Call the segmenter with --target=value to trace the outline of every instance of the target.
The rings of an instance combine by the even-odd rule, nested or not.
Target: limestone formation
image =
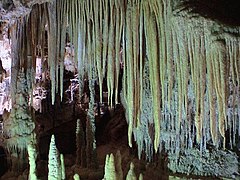
[[[31,143],[36,143],[36,136],[34,131],[35,125],[31,112],[29,109],[28,100],[29,96],[28,95],[28,90],[26,77],[25,73],[23,69],[19,71],[16,86],[14,87],[16,92],[15,96],[16,98],[12,108],[9,116],[6,116],[6,119],[4,119],[4,129],[5,139],[4,143],[9,152],[10,158],[12,162],[12,167],[11,167],[13,171],[19,171],[24,169],[26,165],[27,146]],[[13,160],[17,158],[21,160]]]
[[[80,119],[77,120],[76,133],[76,163],[75,161],[76,165],[78,165],[84,167],[86,167],[86,153],[85,149],[86,145],[85,141],[85,137],[84,133]]]
[[[32,132],[35,127],[31,115],[28,111],[34,82],[34,72],[36,56],[46,60],[49,70],[51,94],[51,101],[54,105],[56,93],[63,99],[64,89],[63,85],[65,46],[68,41],[74,52],[72,57],[77,67],[79,94],[80,98],[85,90],[84,86],[88,81],[90,96],[86,134],[86,155],[88,168],[97,167],[94,105],[97,99],[102,103],[104,86],[107,90],[107,99],[109,108],[113,108],[119,101],[119,94],[121,94],[121,102],[125,109],[125,114],[128,125],[128,144],[132,149],[136,140],[139,159],[144,157],[150,161],[164,150],[176,158],[170,166],[173,170],[177,167],[179,172],[187,172],[209,174],[200,170],[191,171],[205,164],[200,161],[190,170],[178,164],[182,160],[187,160],[181,156],[189,150],[201,155],[217,149],[224,151],[228,148],[234,151],[239,143],[240,123],[240,63],[239,59],[240,39],[239,6],[238,1],[232,1],[169,0],[104,0],[98,1],[80,0],[40,0],[17,0],[9,1],[5,0],[0,2],[0,21],[8,24],[12,47],[11,90],[11,95],[13,106],[10,116],[4,123],[6,137],[6,146],[9,151],[15,153],[26,150],[27,145],[35,136]],[[114,158],[110,155],[106,162],[114,175],[118,170],[112,165]],[[79,158],[80,150],[78,145],[76,164],[80,164]],[[131,166],[129,176],[135,177]],[[230,167],[232,163],[223,161]],[[26,77],[21,79],[23,71]],[[229,170],[228,176],[234,172]],[[99,92],[95,91],[99,86]]]
[[[76,174],[73,176],[74,180],[80,180],[80,178],[78,174]]]
[[[55,137],[56,136],[52,135],[49,149],[48,162],[48,179],[51,180],[62,180],[62,173],[61,166],[60,155],[56,146],[55,141]]]
[[[136,173],[135,175],[134,169],[134,165],[131,161],[130,166],[130,168],[126,177],[126,180],[137,180]]]
[[[114,158],[113,154],[108,155],[106,156],[105,167],[105,171],[104,178],[102,179],[107,180],[115,180],[117,179],[117,175],[115,167]]]
[[[118,150],[115,156],[111,153],[109,156],[107,153],[106,157],[104,171],[104,178],[102,179],[107,180],[123,180],[123,176],[121,160],[121,155],[119,150]]]
[[[29,171],[29,175],[28,179],[31,180],[37,180],[38,178],[37,179],[36,164],[37,154],[35,144],[31,143],[29,143],[28,146],[28,151],[29,167],[30,167]]]
[[[64,158],[63,154],[60,154],[61,170],[61,176],[62,180],[65,180],[66,179],[66,175],[65,168]]]

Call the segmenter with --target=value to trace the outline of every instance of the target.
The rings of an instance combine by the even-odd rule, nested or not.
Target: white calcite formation
[[[113,154],[108,155],[106,156],[105,167],[105,172],[103,180],[116,180],[117,178],[116,170],[115,167],[114,158]]]
[[[61,166],[60,155],[57,148],[55,143],[55,139],[54,135],[52,135],[49,149],[48,168],[48,180],[62,180],[62,173]]]
[[[28,156],[30,169],[29,170],[29,175],[28,179],[31,180],[37,180],[36,169],[36,164],[37,154],[35,145],[33,143],[29,143],[31,144],[28,144]]]
[[[123,174],[121,162],[122,161],[121,159],[121,155],[119,150],[118,150],[115,156],[111,153],[110,155],[107,154],[106,156],[104,172],[104,176],[103,180],[123,180]]]
[[[134,169],[134,165],[131,161],[130,168],[126,177],[126,180],[137,180],[136,173],[135,175]]]
[[[60,154],[61,168],[61,176],[62,180],[65,180],[66,178],[65,167],[64,158],[63,154]]]
[[[34,133],[35,125],[32,118],[31,113],[29,110],[28,104],[28,100],[27,83],[25,74],[22,69],[21,71],[20,69],[17,80],[16,93],[15,98],[16,96],[15,102],[10,113],[10,116],[6,119],[4,121],[4,134],[5,132],[7,138],[6,141],[6,147],[7,147],[9,151],[14,153],[18,151],[22,152],[27,150],[27,146],[31,141],[35,142],[35,135]]]
[[[77,174],[76,174],[73,176],[74,180],[80,180],[80,176]]]
[[[14,0],[14,4],[19,11],[29,15],[21,19],[16,15],[15,19],[20,19],[15,25],[11,27],[12,42],[17,42],[12,52],[14,58],[12,71],[12,98],[15,102],[16,95],[16,108],[11,112],[10,119],[12,124],[8,124],[9,142],[17,142],[18,148],[20,141],[16,135],[25,136],[22,132],[26,125],[28,117],[24,111],[25,95],[14,91],[17,65],[27,64],[32,66],[34,60],[26,55],[33,54],[39,43],[43,50],[47,46],[48,52],[41,52],[41,56],[47,55],[48,66],[50,70],[51,90],[52,103],[55,103],[55,93],[63,94],[64,49],[66,45],[66,31],[74,48],[74,61],[77,65],[80,97],[83,87],[85,76],[89,81],[91,95],[89,104],[87,137],[88,141],[87,148],[88,153],[87,158],[91,163],[93,154],[91,149],[95,149],[96,143],[93,135],[95,131],[93,108],[95,94],[92,90],[98,83],[100,102],[102,102],[104,80],[106,80],[108,94],[108,103],[111,107],[118,102],[119,91],[118,84],[120,71],[122,76],[122,101],[124,105],[128,127],[128,144],[132,148],[134,139],[138,144],[139,159],[143,153],[149,160],[163,149],[176,155],[178,163],[181,152],[197,147],[201,155],[211,147],[224,150],[229,146],[233,150],[239,142],[240,124],[240,63],[239,59],[240,39],[240,31],[239,24],[235,26],[227,25],[204,12],[213,11],[213,16],[223,11],[207,1],[202,2],[191,0],[160,0],[149,0],[143,1],[127,0],[125,4],[120,0],[104,0],[100,1],[78,0],[54,0],[43,6],[37,7],[31,11],[23,5],[32,6],[28,3]],[[3,22],[11,16],[3,9],[2,14]],[[26,130],[27,136],[31,131],[31,127]],[[198,13],[195,9],[199,9],[203,13]],[[31,29],[31,34],[25,31]],[[47,40],[44,38],[47,33]]]

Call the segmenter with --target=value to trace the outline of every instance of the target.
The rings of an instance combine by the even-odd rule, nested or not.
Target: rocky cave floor
[[[185,179],[210,179],[208,180],[221,179],[216,177],[208,177],[186,176],[169,172],[167,166],[167,156],[154,157],[154,162],[149,162],[142,160],[138,160],[136,146],[132,148],[129,148],[127,134],[127,124],[125,119],[123,106],[118,105],[115,110],[109,111],[105,111],[104,114],[96,116],[96,130],[97,150],[97,154],[99,166],[99,170],[91,170],[86,168],[82,168],[75,165],[76,157],[75,153],[76,151],[75,137],[76,127],[76,120],[86,121],[86,112],[84,108],[80,108],[71,104],[58,104],[60,105],[51,106],[47,113],[36,114],[37,125],[36,130],[38,134],[38,148],[39,152],[38,156],[37,167],[38,177],[42,180],[47,180],[48,168],[48,153],[51,135],[54,134],[56,139],[56,145],[60,153],[64,154],[66,173],[66,179],[73,179],[73,175],[77,172],[80,176],[81,180],[99,180],[103,178],[104,174],[104,164],[106,155],[111,153],[116,154],[117,150],[120,150],[122,157],[122,168],[124,177],[126,177],[131,162],[133,162],[135,166],[135,171],[137,178],[141,172],[144,176],[144,180]],[[6,167],[6,160],[3,153],[1,158],[0,156],[1,174],[0,180],[23,180],[28,179],[28,169],[18,173],[11,172],[10,173]]]

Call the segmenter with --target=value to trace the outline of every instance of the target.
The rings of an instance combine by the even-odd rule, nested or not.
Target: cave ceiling
[[[173,10],[175,13],[175,15],[182,16],[186,16],[189,18],[196,18],[203,17],[207,19],[211,19],[211,20],[228,27],[232,28],[240,25],[240,12],[239,10],[240,6],[240,2],[236,0],[230,0],[226,1],[222,0],[176,0],[172,2],[173,6]],[[20,16],[25,15],[28,9],[32,7],[35,4],[40,4],[51,1],[53,0],[0,0],[0,6],[1,12],[0,14],[1,20],[13,18],[15,17],[7,16],[15,11],[15,16]],[[22,14],[18,13],[22,10]],[[23,9],[17,9],[21,7]]]

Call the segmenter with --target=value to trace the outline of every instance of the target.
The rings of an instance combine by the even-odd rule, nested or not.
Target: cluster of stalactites
[[[108,104],[112,107],[114,103],[118,103],[120,64],[124,65],[124,77],[123,79],[125,88],[123,93],[127,106],[127,112],[126,116],[129,123],[129,145],[132,146],[132,134],[133,128],[140,125],[141,104],[142,82],[141,82],[144,60],[144,56],[149,55],[148,59],[150,63],[151,75],[150,79],[152,87],[153,99],[155,131],[155,150],[157,150],[159,144],[160,130],[160,87],[157,40],[155,41],[157,30],[154,19],[152,17],[153,13],[150,9],[151,1],[144,3],[140,1],[130,1],[123,3],[117,0],[107,0],[103,1],[73,1],[68,7],[69,32],[71,41],[73,42],[75,51],[75,58],[78,64],[78,69],[80,88],[80,93],[82,88],[83,75],[87,73],[89,78],[93,79],[97,76],[100,92],[100,101],[102,102],[103,81],[106,77],[108,92]],[[145,20],[142,12],[145,12],[147,18]],[[157,8],[159,2],[153,2]],[[144,28],[144,23],[148,24]],[[145,44],[149,47],[144,48]]]
[[[173,17],[170,32],[171,32],[173,51],[172,50],[174,68],[173,79],[175,80],[173,89],[176,93],[175,97],[173,92],[172,96],[177,103],[173,104],[169,101],[167,102],[173,105],[170,109],[170,118],[164,119],[166,125],[168,121],[172,122],[173,116],[177,117],[176,122],[173,126],[176,130],[178,136],[175,135],[175,139],[179,142],[184,142],[174,145],[179,151],[182,147],[189,148],[193,147],[193,144],[198,143],[201,150],[206,149],[207,144],[212,144],[218,147],[224,148],[228,145],[234,146],[236,142],[235,136],[237,132],[236,128],[240,126],[239,115],[239,76],[239,63],[237,59],[239,58],[239,39],[232,37],[222,36],[221,31],[212,33],[210,27],[218,26],[212,22],[202,19],[200,23],[196,20],[191,20],[187,21],[183,18]],[[226,144],[226,132],[229,131],[230,143]],[[166,112],[169,110],[166,106],[163,111]],[[194,141],[196,134],[196,143]]]
[[[86,0],[82,1],[74,0],[70,2],[65,0],[60,0],[45,5],[38,9],[38,14],[42,15],[35,26],[40,28],[39,32],[45,32],[45,24],[48,24],[48,63],[50,67],[50,75],[52,86],[52,103],[58,89],[59,65],[60,67],[60,87],[62,95],[63,81],[63,58],[66,35],[68,33],[75,50],[74,56],[78,66],[80,96],[83,89],[83,81],[86,74],[90,81],[97,81],[100,89],[100,100],[102,103],[103,83],[105,78],[107,80],[108,96],[108,102],[111,107],[118,102],[120,65],[123,64],[122,93],[122,101],[125,106],[128,126],[129,145],[132,146],[132,133],[141,148],[147,148],[146,154],[151,156],[152,149],[148,146],[152,145],[157,152],[163,143],[167,149],[178,151],[183,148],[191,148],[195,143],[199,143],[201,148],[206,148],[207,142],[217,146],[225,147],[226,139],[225,133],[230,127],[231,147],[236,141],[235,134],[240,127],[239,122],[240,113],[239,102],[239,51],[238,39],[224,36],[215,35],[222,31],[211,22],[202,18],[186,20],[184,16],[178,17],[178,13],[172,13],[172,5],[170,1],[162,0],[163,1],[151,0],[144,1],[138,0],[128,0],[123,3],[119,0],[110,0],[96,1]],[[38,42],[36,36],[32,35],[33,42]],[[141,139],[146,131],[150,134]],[[147,138],[153,143],[145,143]],[[144,75],[146,69],[148,76]]]
[[[80,96],[83,89],[83,83],[84,75],[87,73],[89,79],[93,79],[98,81],[100,92],[100,101],[102,104],[103,98],[103,82],[105,77],[107,81],[108,95],[108,104],[112,107],[114,103],[118,103],[118,90],[120,66],[121,56],[120,57],[123,27],[124,21],[124,3],[119,0],[90,1],[86,0],[81,2],[74,0],[68,5],[68,15],[69,29],[70,41],[73,42],[75,53],[75,58],[78,68],[80,91]]]
[[[120,64],[123,64],[122,99],[126,109],[126,115],[128,126],[129,145],[132,146],[132,132],[140,147],[147,148],[146,154],[151,156],[149,146],[144,139],[152,139],[152,143],[156,152],[164,142],[167,148],[178,151],[183,148],[192,148],[197,142],[203,150],[208,143],[225,148],[226,143],[225,132],[231,126],[230,132],[236,134],[239,123],[239,101],[239,63],[238,59],[239,55],[238,40],[230,38],[224,38],[215,36],[208,27],[216,27],[203,18],[186,20],[184,16],[178,17],[177,13],[173,14],[171,1],[161,1],[151,0],[145,1],[135,0],[129,0],[122,4],[118,0],[86,1],[73,1],[68,6],[69,31],[74,47],[80,81],[80,89],[84,74],[87,73],[89,78],[97,80],[100,88],[100,101],[102,101],[102,89],[103,79],[106,78],[108,90],[108,102],[110,106],[118,102],[118,85]],[[146,63],[148,67],[148,79],[150,96],[146,95],[145,85],[146,81],[144,74]],[[143,132],[148,132],[150,136],[141,139]],[[235,135],[231,136],[232,146],[235,141]],[[232,111],[226,108],[231,102]],[[150,110],[146,108],[151,101]]]
[[[17,20],[11,28],[12,50],[13,54],[12,61],[12,83],[14,86],[16,79],[16,74],[20,68],[24,68],[28,74],[29,94],[31,94],[32,87],[35,83],[36,57],[41,58],[42,64],[43,64],[42,71],[46,72],[49,68],[50,73],[51,87],[52,104],[54,104],[55,99],[55,95],[60,89],[61,100],[63,93],[63,81],[64,61],[64,57],[67,26],[67,13],[66,6],[67,2],[62,0],[63,1],[52,1],[48,3],[33,5],[31,13],[21,19]],[[12,94],[13,98],[15,93],[13,86]]]

